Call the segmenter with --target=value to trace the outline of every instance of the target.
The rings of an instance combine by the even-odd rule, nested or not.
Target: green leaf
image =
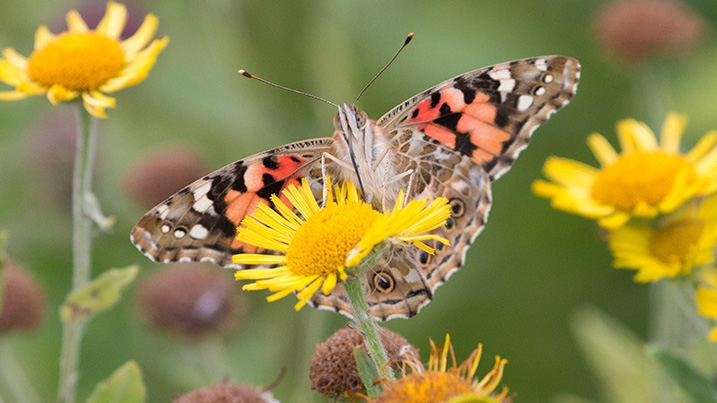
[[[366,389],[366,391],[369,397],[378,397],[381,392],[381,388],[379,384],[374,385],[374,381],[379,379],[379,375],[375,364],[367,353],[358,348],[354,348],[354,355],[360,377]]]
[[[710,380],[700,371],[692,365],[681,356],[664,349],[656,348],[652,350],[652,355],[665,371],[694,402],[703,403],[717,403],[716,391]]]
[[[129,361],[118,369],[107,379],[97,384],[91,396],[88,398],[87,403],[127,403],[144,402],[146,395],[146,389],[142,379],[142,374],[139,365],[133,361]]]
[[[63,322],[67,323],[82,320],[86,320],[100,312],[111,308],[119,299],[124,288],[132,282],[137,275],[139,268],[135,265],[120,269],[112,269],[108,270],[95,279],[74,291],[68,296],[66,301],[60,308],[60,314]]]
[[[655,401],[652,388],[652,373],[654,364],[645,353],[643,342],[631,331],[615,320],[596,308],[588,306],[576,309],[571,321],[571,327],[577,342],[592,369],[601,383],[601,390],[602,400],[617,403],[626,403]]]

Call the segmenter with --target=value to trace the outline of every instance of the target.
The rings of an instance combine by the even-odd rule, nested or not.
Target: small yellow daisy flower
[[[238,254],[233,257],[233,263],[245,265],[280,265],[276,268],[239,270],[235,273],[236,280],[258,280],[254,283],[243,285],[244,290],[268,289],[276,294],[267,297],[267,301],[275,301],[295,291],[300,301],[294,306],[297,311],[320,289],[326,296],[332,291],[338,281],[347,279],[346,269],[373,262],[372,256],[378,255],[392,243],[410,243],[432,254],[434,250],[421,241],[434,240],[448,245],[448,239],[427,233],[445,224],[450,215],[450,209],[445,198],[438,198],[428,205],[428,199],[410,201],[404,206],[405,195],[401,192],[392,211],[385,213],[378,212],[369,204],[363,202],[356,187],[348,181],[333,190],[327,177],[327,203],[320,208],[306,180],[298,187],[291,185],[282,192],[281,198],[273,195],[271,200],[278,212],[263,203],[249,216],[242,221],[237,240],[266,249],[277,251],[280,255],[250,254]],[[291,205],[300,213],[301,217],[294,213]]]
[[[68,31],[54,36],[44,24],[36,32],[34,50],[28,59],[10,48],[3,49],[0,61],[0,82],[13,86],[16,90],[0,92],[0,100],[18,100],[33,95],[45,94],[53,105],[80,97],[88,112],[97,117],[106,117],[105,109],[115,107],[115,99],[106,95],[142,81],[154,64],[158,53],[168,44],[168,38],[156,39],[150,43],[157,29],[158,18],[151,14],[147,15],[140,27],[133,36],[123,41],[119,40],[127,19],[127,11],[124,5],[109,1],[107,5],[106,14],[95,29],[90,29],[76,10],[70,11],[66,16]]]
[[[679,145],[687,120],[686,116],[672,113],[665,120],[659,142],[654,134],[645,124],[631,119],[617,123],[617,132],[623,153],[618,154],[602,135],[595,133],[590,135],[587,142],[602,167],[597,168],[572,160],[554,157],[547,160],[543,168],[545,176],[553,182],[539,180],[533,183],[533,191],[536,195],[550,199],[554,208],[596,219],[601,226],[612,230],[622,226],[632,217],[652,218],[659,213],[670,213],[692,197],[707,194],[717,190],[717,131],[708,132],[692,150],[685,154],[680,153]]]
[[[655,227],[644,224],[628,224],[612,232],[609,237],[609,246],[615,258],[614,266],[618,268],[636,269],[635,281],[650,282],[666,277],[670,278],[690,273],[692,267],[713,262],[712,250],[717,243],[717,196],[713,196],[700,203],[696,202],[686,205],[671,216],[667,217]]]
[[[428,367],[427,370],[417,357],[413,357],[405,362],[403,377],[393,382],[382,381],[384,388],[383,392],[376,398],[361,396],[364,400],[373,403],[494,403],[509,402],[508,390],[505,386],[500,394],[493,394],[501,380],[507,360],[496,356],[496,361],[493,369],[480,380],[474,378],[482,353],[481,343],[460,366],[456,366],[456,361],[449,335],[446,335],[446,340],[443,348],[437,348],[432,340]],[[449,350],[454,364],[451,368],[447,367]]]
[[[713,321],[717,320],[717,269],[711,268],[703,270],[701,274],[700,285],[698,286],[695,298],[697,308],[699,315],[703,316]],[[712,342],[717,342],[717,326],[713,326],[709,334],[708,339]]]

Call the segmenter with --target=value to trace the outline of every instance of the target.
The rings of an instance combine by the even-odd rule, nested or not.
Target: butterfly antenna
[[[415,34],[412,32],[409,33],[400,49],[396,53],[393,57],[369,82],[362,90],[356,98],[352,106],[355,107],[359,99],[371,84],[389,67],[398,56],[405,47],[409,44]]]
[[[338,108],[338,105],[320,97],[307,93],[286,87],[282,86],[253,75],[246,71],[241,69],[237,72],[247,78],[254,79],[274,87],[284,90],[311,98],[312,98]]]

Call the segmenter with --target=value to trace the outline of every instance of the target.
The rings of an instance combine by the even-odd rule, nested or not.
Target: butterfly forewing
[[[289,184],[296,184],[304,177],[321,179],[321,175],[311,170],[320,172],[321,168],[319,163],[321,154],[329,149],[332,139],[322,138],[294,143],[252,156],[224,167],[192,183],[151,210],[138,222],[132,231],[131,238],[135,245],[152,260],[160,262],[206,261],[227,267],[243,268],[232,263],[232,255],[239,253],[271,253],[236,240],[237,229],[243,218],[254,210],[259,202],[270,204],[269,198],[273,194],[278,194]],[[317,194],[321,194],[321,184],[317,183],[318,189]]]
[[[410,129],[421,132],[461,154],[468,156],[487,171],[494,180],[508,170],[521,150],[526,147],[534,130],[548,119],[552,113],[568,103],[576,91],[581,67],[577,60],[562,56],[544,56],[503,63],[466,73],[444,82],[404,102],[376,122],[389,130]]]

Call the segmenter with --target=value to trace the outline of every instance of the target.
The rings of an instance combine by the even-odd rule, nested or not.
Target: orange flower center
[[[678,264],[690,266],[699,246],[699,241],[705,227],[704,223],[700,221],[682,221],[672,223],[667,226],[656,231],[651,238],[649,246],[650,252],[654,257],[667,264]]]
[[[376,401],[376,403],[441,403],[453,397],[464,395],[474,392],[470,382],[455,374],[449,372],[431,371],[424,371],[420,373],[415,373],[407,376],[387,385],[385,390],[381,394]]]
[[[604,168],[598,175],[590,190],[592,198],[603,204],[613,206],[622,211],[632,211],[639,203],[645,203],[651,206],[656,206],[668,196],[672,190],[678,175],[685,171],[688,185],[694,182],[697,176],[693,166],[682,156],[672,155],[656,152],[644,152],[640,151],[622,156],[613,164]]]
[[[381,214],[369,205],[362,203],[353,203],[351,204],[332,204],[320,210],[314,215],[308,218],[299,228],[293,236],[286,253],[286,264],[292,272],[303,276],[320,275],[326,275],[340,268],[344,268],[348,253],[357,245],[368,229]]]
[[[86,33],[66,33],[59,35],[44,47],[33,52],[29,59],[29,75],[32,80],[48,86],[59,85],[69,90],[78,91],[88,91],[95,90],[110,79],[117,76],[124,66],[124,53],[117,41],[93,32]]]

